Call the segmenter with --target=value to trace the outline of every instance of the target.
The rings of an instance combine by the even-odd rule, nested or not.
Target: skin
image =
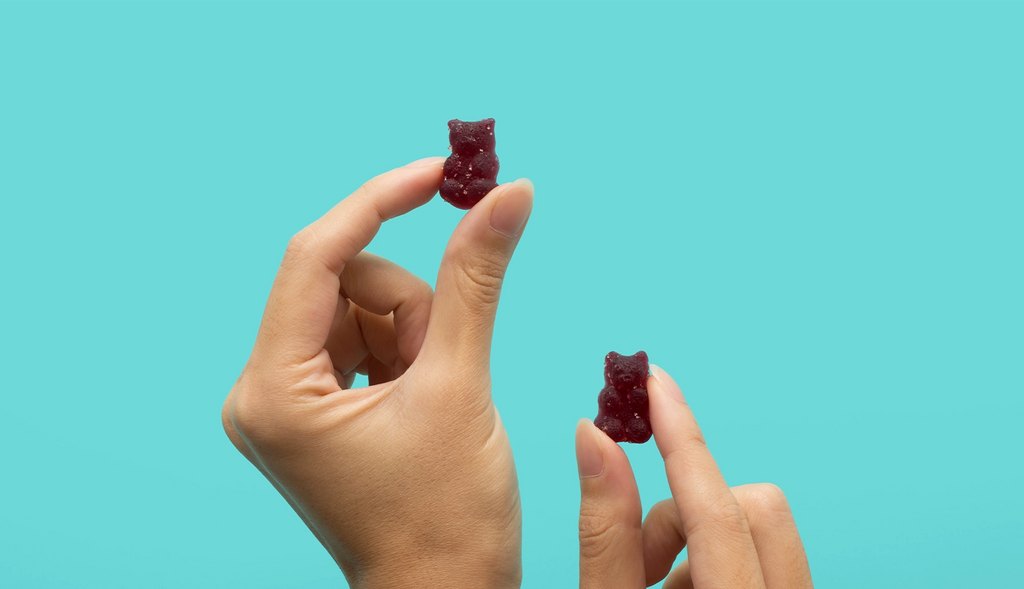
[[[807,558],[788,503],[782,491],[772,484],[754,484],[729,488],[711,454],[693,414],[676,382],[660,368],[654,365],[648,383],[652,427],[656,443],[663,457],[672,497],[654,505],[643,522],[639,491],[624,451],[586,418],[577,424],[576,447],[581,486],[580,537],[580,589],[626,589],[647,587],[665,579],[664,589],[709,589],[726,588],[811,589],[812,583]],[[672,571],[673,561],[685,546],[689,557]]]
[[[527,179],[499,186],[466,214],[451,236],[440,267],[435,294],[426,282],[390,262],[364,251],[383,223],[428,202],[441,185],[443,158],[427,158],[374,178],[291,239],[272,288],[252,354],[222,407],[223,426],[232,443],[277,488],[337,562],[353,588],[435,586],[439,577],[452,587],[518,587],[521,580],[521,512],[516,473],[508,438],[491,398],[489,360],[493,325],[504,275],[533,205],[533,186]],[[356,372],[368,375],[368,387],[351,389]]]
[[[222,407],[223,426],[232,443],[273,484],[329,552],[354,588],[420,587],[503,588],[521,584],[521,511],[515,467],[508,438],[490,395],[490,345],[503,277],[533,206],[533,186],[527,179],[499,186],[469,211],[455,229],[443,256],[435,294],[425,282],[395,264],[364,251],[384,222],[430,201],[442,180],[442,158],[427,158],[376,177],[291,239],[273,285],[252,354]],[[673,498],[654,505],[644,522],[635,479],[623,450],[586,419],[577,425],[576,444],[582,494],[580,518],[580,588],[587,589],[646,587],[667,577],[664,588],[811,588],[807,560],[785,496],[774,485],[762,484],[728,488],[677,385],[664,371],[654,366],[648,385],[654,438],[664,458]],[[368,375],[369,387],[352,389],[356,373]],[[683,546],[688,546],[689,559],[669,572]]]

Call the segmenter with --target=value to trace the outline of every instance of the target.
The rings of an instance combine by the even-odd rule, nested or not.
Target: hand
[[[222,408],[223,427],[233,443],[280,492],[339,564],[352,587],[456,586],[461,587],[518,587],[521,577],[521,515],[517,479],[509,441],[490,395],[489,353],[502,279],[532,207],[533,186],[526,180],[497,187],[465,215],[453,233],[442,259],[435,295],[427,283],[392,263],[363,251],[383,223],[429,201],[442,181],[442,158],[428,158],[374,178],[291,239],[272,288],[252,354]],[[369,386],[350,390],[356,372],[368,374]]]
[[[728,487],[678,386],[667,373],[654,365],[648,385],[652,426],[656,442],[664,460],[673,498],[654,504],[643,524],[638,489],[624,451],[588,420],[581,420],[576,429],[576,445],[582,492],[580,523],[580,589],[627,589],[647,587],[667,577],[663,589],[761,588],[774,589],[800,589],[813,587],[808,563],[788,502],[780,489],[770,483]],[[688,547],[688,559],[670,572],[673,562],[684,547]]]

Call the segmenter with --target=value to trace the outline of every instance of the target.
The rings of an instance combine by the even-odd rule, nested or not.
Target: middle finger
[[[351,388],[356,374],[369,375],[371,361],[376,360],[378,364],[393,370],[398,362],[399,357],[392,315],[383,316],[371,313],[354,304],[350,304],[343,319],[339,322],[325,346],[334,368],[344,378],[339,380],[342,389]]]
[[[396,339],[398,357],[393,366],[398,374],[403,372],[417,356],[425,335],[431,307],[433,292],[429,284],[402,267],[376,255],[363,251],[354,257],[346,266],[340,277],[340,288],[342,296],[369,313],[380,316],[392,315],[393,331]],[[362,335],[362,339],[368,343],[373,334],[341,328],[334,331],[329,338],[329,350],[361,349],[365,347],[355,336]],[[367,325],[365,318],[358,315],[360,328]],[[369,322],[371,327],[376,322]]]

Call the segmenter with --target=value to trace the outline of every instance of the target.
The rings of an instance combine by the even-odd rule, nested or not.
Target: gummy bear
[[[445,179],[440,188],[439,193],[444,200],[458,208],[468,210],[498,185],[496,181],[500,164],[495,153],[494,119],[490,118],[475,122],[466,122],[455,119],[448,122],[450,133],[450,146],[452,153],[445,162],[443,168]]]
[[[640,351],[631,356],[624,356],[612,351],[605,357],[605,385],[598,397],[599,412],[593,423],[616,442],[644,443],[650,439],[652,434],[646,385],[649,372],[648,356],[644,351]]]

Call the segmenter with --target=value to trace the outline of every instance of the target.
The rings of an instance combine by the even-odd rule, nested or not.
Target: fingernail
[[[412,162],[403,167],[408,168],[420,168],[440,164],[447,158],[443,157],[429,157],[418,160]]]
[[[671,377],[662,369],[658,365],[651,364],[650,368],[653,376],[662,390],[668,393],[670,397],[680,402],[686,402],[681,390]]]
[[[533,198],[533,183],[526,179],[520,179],[511,184],[500,196],[491,213],[490,220],[490,227],[502,235],[511,238],[515,238],[520,234],[532,210]]]
[[[595,435],[601,434],[588,419],[582,419],[578,424],[576,434],[576,451],[579,475],[581,479],[599,476],[603,471],[603,454],[601,450],[599,441]]]

